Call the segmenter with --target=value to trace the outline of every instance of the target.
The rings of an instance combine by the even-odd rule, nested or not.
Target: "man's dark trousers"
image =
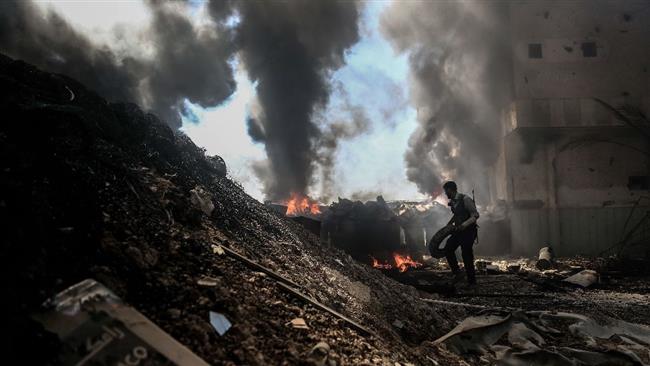
[[[446,258],[453,273],[459,273],[459,267],[455,252],[458,247],[461,247],[463,263],[467,274],[468,283],[472,284],[476,282],[475,275],[473,248],[474,243],[477,236],[477,228],[475,225],[462,231],[457,232],[451,235],[451,236],[447,241],[445,248]]]

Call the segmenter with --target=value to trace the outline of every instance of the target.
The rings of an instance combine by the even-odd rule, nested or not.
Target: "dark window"
[[[650,189],[650,177],[648,176],[629,176],[628,179],[628,186],[629,190],[646,190]]]
[[[596,57],[597,55],[597,50],[596,43],[594,42],[583,42],[581,46],[582,52],[584,57]]]
[[[542,44],[538,43],[532,43],[528,45],[528,52],[529,58],[540,59],[542,58]]]

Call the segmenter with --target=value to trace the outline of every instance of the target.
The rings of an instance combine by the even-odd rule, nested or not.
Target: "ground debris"
[[[426,304],[417,289],[396,282],[381,273],[357,262],[338,249],[321,246],[319,238],[266,208],[225,176],[221,158],[209,158],[186,137],[131,103],[109,103],[70,78],[44,73],[27,64],[0,55],[0,112],[10,123],[1,124],[3,169],[0,173],[0,216],[5,228],[0,257],[13,259],[3,265],[3,275],[11,300],[4,315],[6,330],[15,335],[7,347],[7,364],[45,364],[51,360],[49,351],[60,346],[31,320],[29,313],[53,294],[85,278],[94,277],[201,358],[213,365],[301,364],[316,342],[326,342],[331,348],[327,364],[359,364],[366,360],[378,359],[384,364],[408,361],[415,364],[431,364],[426,357],[446,360],[440,364],[458,364],[460,360],[432,345],[420,346],[452,328],[456,320],[469,314],[463,309]],[[374,332],[374,337],[348,327],[349,323],[279,287],[275,273],[306,296]],[[63,84],[74,90],[75,98],[70,105],[44,99],[36,91],[49,88],[61,89]],[[298,332],[287,331],[286,320],[302,317],[310,329]],[[392,327],[393,319],[405,321],[402,330]],[[30,349],[37,347],[44,352],[21,352],[21,345]],[[207,287],[196,282],[207,278],[213,279]],[[225,318],[231,324],[226,332],[222,326]],[[214,326],[214,319],[221,319],[219,330]],[[13,363],[12,355],[21,359]]]

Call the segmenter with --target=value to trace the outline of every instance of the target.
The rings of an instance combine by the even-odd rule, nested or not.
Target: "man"
[[[477,220],[479,216],[474,200],[470,197],[464,194],[458,193],[456,183],[452,181],[448,181],[443,186],[445,193],[450,200],[449,203],[453,215],[447,226],[453,226],[453,232],[447,242],[445,248],[446,258],[454,276],[454,282],[458,281],[462,278],[455,252],[458,247],[461,246],[462,257],[469,285],[476,285],[474,261],[473,246],[477,236]]]

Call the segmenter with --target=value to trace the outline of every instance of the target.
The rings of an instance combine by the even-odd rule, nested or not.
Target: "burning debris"
[[[6,294],[11,294],[3,316],[6,331],[14,335],[10,343],[3,344],[8,364],[51,364],[62,341],[34,322],[30,315],[47,298],[85,278],[94,277],[184,346],[209,364],[303,364],[319,341],[331,345],[327,360],[341,364],[394,362],[424,364],[428,357],[453,360],[458,358],[437,349],[419,349],[416,345],[453,327],[453,319],[467,315],[462,311],[442,308],[433,312],[414,288],[402,285],[354,261],[340,250],[321,246],[317,237],[280,215],[243,193],[198,147],[134,105],[108,103],[72,79],[45,73],[27,64],[0,55],[0,113],[12,122],[0,125],[0,154],[3,166],[0,175],[0,217],[6,225],[1,258],[11,258],[2,268]],[[294,329],[284,326],[294,318],[303,318],[309,329]],[[398,318],[405,324],[398,332],[390,325]],[[283,288],[277,277],[293,283]],[[66,86],[75,93],[73,102]]]
[[[376,201],[368,201],[364,203],[341,198],[330,206],[322,218],[321,239],[323,243],[335,246],[344,250],[357,260],[369,264],[369,256],[383,260],[390,258],[392,254],[401,251],[400,238],[400,227],[396,216],[380,195]]]
[[[290,217],[293,216],[317,216],[321,214],[320,205],[319,203],[310,199],[309,197],[294,193],[291,197],[286,203],[286,210],[285,215]]]
[[[423,264],[414,260],[408,255],[405,256],[395,253],[393,255],[393,265],[386,262],[382,263],[378,260],[372,257],[371,256],[372,263],[372,267],[384,270],[390,270],[394,268],[402,272],[406,271],[410,268],[419,268]]]

